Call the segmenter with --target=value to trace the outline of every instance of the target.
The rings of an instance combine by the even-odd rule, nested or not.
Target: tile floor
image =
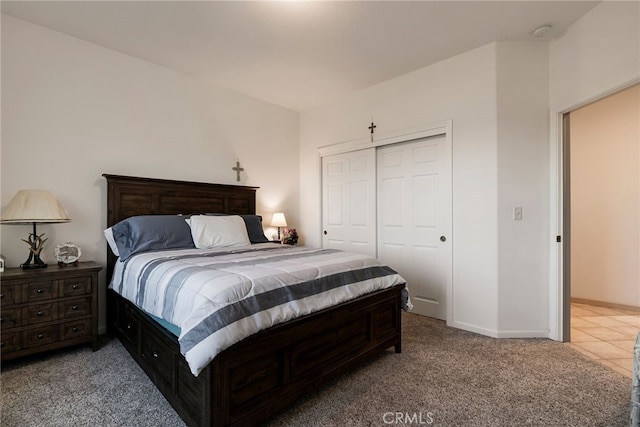
[[[631,311],[576,303],[571,303],[571,342],[566,344],[573,348],[630,378],[632,377],[632,365],[633,349],[637,336],[640,331],[640,312]]]

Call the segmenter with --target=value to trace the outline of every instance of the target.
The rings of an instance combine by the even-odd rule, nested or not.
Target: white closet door
[[[338,249],[362,253],[376,257],[376,193],[375,148],[322,157],[322,187],[323,247]]]
[[[452,265],[451,234],[451,180],[450,151],[444,134],[414,141],[380,147],[377,154],[378,220],[378,258],[396,270],[407,280],[409,292],[416,313],[440,319],[447,319],[447,291],[451,278]]]

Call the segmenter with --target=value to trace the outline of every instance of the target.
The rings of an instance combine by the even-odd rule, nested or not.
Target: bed
[[[109,332],[116,336],[186,423],[191,426],[259,425],[289,406],[303,394],[319,387],[392,346],[398,354],[401,350],[401,315],[405,285],[398,285],[370,293],[260,331],[223,350],[195,376],[181,352],[177,336],[112,289],[107,290]],[[255,187],[237,186],[109,175],[104,175],[107,181],[107,226],[112,226],[127,218],[142,215],[175,215],[213,212],[234,215],[255,215]],[[107,275],[110,281],[117,260],[115,255],[108,249]]]

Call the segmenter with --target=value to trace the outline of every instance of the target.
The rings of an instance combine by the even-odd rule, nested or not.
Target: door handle
[[[446,237],[443,235],[444,236],[440,236],[440,240],[441,242],[445,242],[446,241]]]
[[[324,230],[323,234],[326,235],[328,234],[326,230]]]

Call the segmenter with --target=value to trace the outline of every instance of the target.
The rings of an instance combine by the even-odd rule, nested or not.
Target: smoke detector
[[[532,35],[537,38],[540,38],[544,36],[552,29],[551,25],[543,25],[538,27],[532,31]]]

